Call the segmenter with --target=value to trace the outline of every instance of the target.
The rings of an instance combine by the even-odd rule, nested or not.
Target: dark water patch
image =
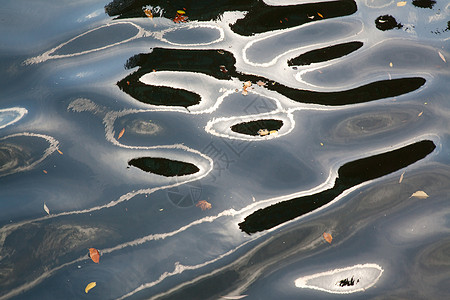
[[[384,16],[379,16],[375,21],[376,28],[383,31],[390,30],[395,28],[399,29],[403,27],[404,26],[400,23],[397,23],[396,19],[393,16],[389,15],[382,15]]]
[[[356,3],[352,0],[345,0],[341,1],[335,1],[316,3],[311,3],[299,5],[277,6],[271,6],[267,5],[262,1],[258,1],[257,4],[250,8],[244,18],[236,21],[236,23],[231,25],[231,29],[235,32],[241,35],[248,36],[269,31],[284,29],[301,25],[310,22],[318,20],[350,15],[356,12],[357,8]]]
[[[283,85],[275,82],[271,82],[266,85],[268,89],[276,91],[296,102],[336,106],[363,103],[386,98],[393,97],[408,93],[418,89],[425,84],[426,80],[424,78],[416,77],[411,78],[404,78],[378,81],[348,90],[336,92],[319,92],[295,89]]]
[[[262,119],[264,120],[259,120],[247,122],[236,124],[231,127],[231,131],[239,133],[253,136],[257,136],[259,135],[258,131],[262,129],[265,129],[269,131],[274,130],[278,130],[283,126],[283,122],[281,120],[267,119]]]
[[[357,50],[363,46],[363,42],[355,41],[353,42],[349,42],[318,49],[316,50],[310,51],[292,59],[288,60],[288,65],[293,66],[308,65],[314,63],[322,62],[338,58],[349,54]]]
[[[198,167],[190,163],[184,162],[163,158],[145,157],[140,158],[133,159],[128,162],[129,166],[130,165],[138,168],[144,171],[168,177],[188,175],[193,174],[199,171]]]
[[[225,11],[248,11],[245,17],[237,21],[231,27],[234,32],[246,36],[269,31],[289,28],[318,20],[343,16],[350,15],[356,12],[357,8],[355,1],[351,0],[345,0],[316,3],[311,3],[298,5],[276,6],[270,6],[259,0],[244,1],[240,0],[195,1],[171,0],[173,1],[161,0],[152,1],[146,0],[137,1],[125,0],[114,0],[105,6],[105,10],[108,15],[120,18],[145,17],[144,8],[149,6],[154,7],[161,7],[158,11],[162,17],[173,19],[176,15],[177,10],[184,9],[189,20],[202,21],[218,20]]]
[[[435,0],[413,0],[412,3],[414,6],[422,8],[428,8],[432,9],[436,2]]]
[[[133,73],[117,83],[121,90],[128,94],[135,99],[146,104],[168,106],[177,106],[188,107],[200,103],[201,99],[200,95],[183,89],[179,89],[170,87],[147,85],[138,80],[142,76],[137,73]]]
[[[231,52],[219,50],[188,50],[178,49],[154,48],[151,53],[145,54],[139,54],[130,58],[125,65],[126,68],[131,69],[129,68],[139,67],[139,71],[138,73],[143,75],[154,70],[159,71],[185,71],[202,73],[220,79],[231,80],[231,74],[235,74],[236,71],[235,66],[236,60]],[[225,66],[228,72],[224,72],[219,66]]]
[[[78,53],[83,51],[87,51],[104,47],[109,46],[113,44],[118,43],[131,38],[139,32],[136,26],[134,26],[131,24],[111,24],[97,29],[89,32],[85,34],[81,35],[59,49],[54,52],[53,55],[64,55]]]
[[[310,212],[330,202],[344,191],[363,182],[381,177],[406,167],[425,157],[433,151],[436,147],[432,141],[426,140],[403,147],[399,149],[347,163],[338,169],[338,177],[335,181],[334,187],[316,194],[297,198],[275,204],[263,209],[258,210],[246,217],[244,221],[239,224],[240,229],[249,234],[269,229]]]
[[[203,73],[220,80],[229,80],[234,77],[242,81],[251,81],[254,85],[259,81],[267,82],[266,88],[277,92],[297,102],[335,106],[362,103],[397,96],[411,92],[421,87],[427,81],[420,77],[385,80],[375,82],[345,91],[333,92],[318,92],[291,88],[263,77],[237,72],[235,66],[236,60],[231,52],[220,50],[191,50],[156,48],[150,53],[137,55],[130,58],[125,65],[126,68],[140,67],[139,70],[118,83],[119,87],[133,97],[143,102],[151,100],[155,102],[153,96],[149,99],[149,93],[141,89],[149,86],[137,81],[142,75],[154,71],[183,71]],[[185,106],[196,104],[201,100],[198,98],[183,96],[188,99],[183,102]],[[355,42],[351,47],[358,47],[360,42]]]
[[[227,80],[231,79],[231,74],[236,74],[235,65],[236,61],[232,53],[220,50],[187,50],[158,48],[154,48],[151,53],[145,54],[139,54],[129,58],[124,67],[128,69],[139,67],[137,71],[128,76],[117,83],[121,90],[122,90],[134,98],[142,102],[155,105],[180,106],[186,107],[198,104],[201,100],[201,96],[193,92],[174,88],[149,85],[143,83],[139,81],[140,77],[146,74],[157,71],[182,71],[202,73],[223,80]]]

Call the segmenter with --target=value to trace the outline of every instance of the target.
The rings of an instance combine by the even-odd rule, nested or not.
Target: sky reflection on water
[[[191,21],[177,24],[171,20],[175,13],[164,1],[123,1],[132,8],[110,17],[104,12],[105,0],[75,2],[6,3],[0,11],[0,65],[2,70],[0,120],[0,299],[79,299],[85,297],[100,299],[215,299],[227,295],[247,295],[247,299],[274,298],[334,298],[340,296],[328,290],[335,280],[334,291],[342,288],[354,298],[443,298],[448,295],[450,210],[448,205],[450,108],[448,104],[450,7],[440,0],[426,9],[415,3],[400,7],[393,1],[343,1],[339,12],[339,1],[312,4],[307,1],[282,1],[277,8],[272,1],[220,1],[204,15],[201,0],[185,10]],[[349,163],[387,153],[427,139],[437,148],[406,166],[347,187],[325,205],[299,217],[250,235],[241,231],[238,224],[257,211],[293,199],[321,193],[333,187],[341,167]],[[145,156],[192,165],[199,171],[164,177],[157,168],[147,172],[128,164]],[[362,42],[354,51],[306,65],[288,65],[288,61],[314,50],[352,42]],[[282,123],[276,134],[261,136],[232,130],[237,125],[260,120],[277,120]],[[383,31],[376,28],[375,19],[384,14],[392,14],[404,27]],[[297,278],[322,277],[314,282],[315,290],[294,285]],[[101,250],[100,264],[94,264],[86,254],[91,246]],[[197,95],[199,102],[184,104],[176,101],[188,92]],[[419,189],[431,196],[423,200],[409,197]],[[202,210],[195,205],[201,200],[211,203],[211,209]],[[143,16],[144,7],[155,11],[155,19]],[[324,242],[323,231],[333,234],[332,244]],[[93,280],[98,284],[86,295],[84,287]],[[246,96],[242,93],[245,81],[253,83]],[[323,277],[334,270],[346,270],[333,277]],[[364,267],[382,270],[380,278]],[[353,278],[354,285],[338,285]],[[158,57],[154,65],[144,59]],[[44,202],[51,212],[48,216],[43,208]]]

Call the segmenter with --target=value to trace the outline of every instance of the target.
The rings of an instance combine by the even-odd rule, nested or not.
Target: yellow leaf
[[[397,2],[397,6],[399,7],[404,6],[408,3],[405,1],[399,1],[401,2]]]
[[[272,130],[268,132],[270,133],[268,134],[273,135],[278,135],[278,131],[276,130]]]
[[[49,215],[50,215],[50,212],[48,207],[47,207],[45,203],[44,202],[44,206],[43,207],[45,212]]]
[[[389,65],[392,69],[393,66],[393,63],[391,62],[390,61]]]
[[[418,115],[419,118],[423,113],[423,111],[421,111]]]
[[[322,19],[323,17],[323,15],[319,13],[317,13],[319,17],[320,16]]]
[[[257,133],[261,136],[264,136],[269,134],[269,131],[266,129],[259,129]]]
[[[88,293],[89,291],[90,290],[96,286],[96,282],[92,282],[88,284],[85,289],[85,293]]]
[[[423,191],[418,191],[414,193],[410,196],[410,198],[415,197],[421,199],[425,199],[429,197],[428,194]]]
[[[181,10],[177,10],[177,13],[181,15],[186,13],[184,12],[186,11]]]
[[[252,85],[251,81],[247,81],[244,83],[244,87],[250,87]]]

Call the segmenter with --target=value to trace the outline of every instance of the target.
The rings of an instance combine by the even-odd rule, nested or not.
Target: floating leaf
[[[261,136],[264,136],[269,134],[269,131],[266,129],[259,129],[257,133]]]
[[[402,182],[404,177],[405,171],[401,174],[398,184],[399,183],[401,183]]]
[[[46,174],[49,173],[45,170],[42,171]]]
[[[90,290],[96,286],[96,282],[92,282],[88,284],[85,289],[85,293],[88,293],[89,291]]]
[[[44,203],[43,207],[45,212],[49,215],[50,215],[50,212],[48,207],[47,207],[45,203]]]
[[[428,194],[423,191],[417,191],[411,195],[410,198],[415,197],[421,199],[425,199],[429,197]]]
[[[212,205],[210,203],[205,200],[200,200],[196,205],[196,207],[200,207],[202,211],[203,210],[204,212],[204,210],[208,210],[212,208]]]
[[[144,12],[147,17],[152,19],[153,17],[153,15],[150,9],[145,9]]]
[[[393,66],[393,63],[391,62],[390,61],[389,65],[392,69]]]
[[[278,131],[276,130],[273,130],[269,131],[270,136],[271,135],[276,135],[274,136],[278,135]]]
[[[421,111],[418,115],[419,118],[423,113],[423,111]]]
[[[438,53],[441,59],[445,62],[446,62],[446,60],[443,54],[439,51],[438,52]]]
[[[324,232],[323,235],[324,239],[329,243],[331,244],[332,240],[333,239],[331,234]]]
[[[244,83],[244,87],[247,88],[251,86],[252,85],[251,81],[247,81]]]
[[[118,136],[118,140],[122,137],[125,131],[125,128],[123,128],[120,132]]]
[[[225,73],[229,72],[228,71],[224,65],[220,65],[219,67],[221,72]]]
[[[99,263],[99,261],[100,255],[98,250],[94,248],[90,248],[89,251],[89,255],[93,262],[98,263]]]
[[[318,16],[321,16],[319,17],[324,18],[322,14],[318,13],[317,12]]]
[[[63,152],[61,150],[57,149],[58,153],[62,155],[63,155]]]
[[[399,7],[404,6],[408,3],[405,1],[399,1],[401,2],[397,2],[397,6]]]
[[[259,80],[256,84],[259,86],[265,86],[266,84],[264,82],[260,81]]]
[[[235,296],[222,296],[223,299],[234,300],[236,300],[241,299],[246,297],[249,295],[239,295]]]
[[[185,14],[185,11],[181,10],[177,10],[177,13],[181,15]]]

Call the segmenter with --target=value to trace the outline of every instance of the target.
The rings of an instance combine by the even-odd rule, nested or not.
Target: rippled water
[[[253,0],[181,1],[88,0],[84,1],[6,1],[0,9],[0,185],[0,299],[214,299],[244,295],[248,299],[324,299],[342,297],[364,299],[443,299],[449,295],[450,263],[449,149],[450,7],[447,1],[342,0],[338,1]],[[100,250],[100,264],[95,264],[88,255],[90,247]],[[97,285],[86,294],[84,289],[90,281]],[[323,232],[333,235],[331,243],[324,241]],[[411,196],[418,191],[424,191],[428,197]]]

